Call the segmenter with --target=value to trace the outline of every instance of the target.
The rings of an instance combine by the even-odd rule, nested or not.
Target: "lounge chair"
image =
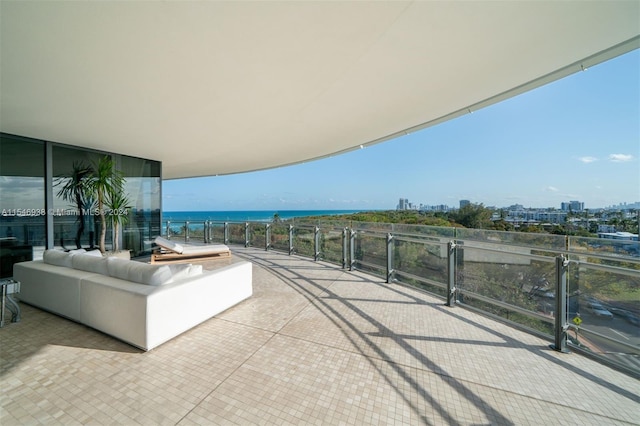
[[[231,255],[229,247],[225,245],[221,244],[197,246],[180,244],[161,237],[156,237],[154,241],[157,246],[151,256],[151,263],[177,263],[187,261],[191,262],[230,257]]]

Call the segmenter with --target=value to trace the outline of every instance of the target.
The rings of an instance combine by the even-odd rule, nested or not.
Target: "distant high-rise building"
[[[459,203],[459,207],[462,208],[471,204],[469,200],[460,200]]]
[[[405,210],[409,209],[410,204],[407,198],[400,198],[399,201],[397,208],[397,210]]]
[[[564,211],[580,212],[584,210],[584,202],[576,201],[571,201],[569,202],[562,202],[561,205],[561,210]]]

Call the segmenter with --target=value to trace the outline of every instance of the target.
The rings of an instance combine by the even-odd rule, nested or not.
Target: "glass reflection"
[[[45,225],[46,211],[44,201],[44,144],[40,142],[31,142],[3,135],[0,141],[0,191],[2,195],[0,203],[0,274],[2,278],[11,277],[13,273],[13,264],[23,261],[41,257],[45,247],[46,235]]]

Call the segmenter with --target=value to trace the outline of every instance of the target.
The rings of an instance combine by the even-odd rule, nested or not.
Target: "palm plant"
[[[56,186],[61,185],[63,186],[58,190],[57,195],[67,202],[74,203],[78,210],[78,218],[79,226],[76,235],[75,241],[77,249],[81,249],[81,237],[85,229],[84,207],[85,207],[88,189],[87,186],[87,179],[92,173],[92,168],[81,162],[74,162],[71,175],[60,178],[56,181]]]
[[[93,173],[87,178],[87,185],[90,191],[94,193],[97,200],[101,226],[99,244],[100,251],[104,254],[106,250],[105,244],[107,224],[105,208],[108,200],[115,194],[123,192],[124,182],[124,178],[123,173],[115,169],[115,163],[110,156],[106,155],[93,164]]]
[[[110,211],[110,216],[113,232],[113,244],[114,252],[119,252],[119,238],[118,238],[120,226],[127,224],[129,217],[127,211],[131,208],[129,200],[122,190],[109,193],[109,195],[106,204]]]

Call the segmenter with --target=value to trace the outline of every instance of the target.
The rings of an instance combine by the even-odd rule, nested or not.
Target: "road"
[[[582,323],[580,326],[579,341],[587,346],[596,353],[605,355],[619,363],[640,372],[640,328],[628,322],[622,318],[615,315],[612,320],[596,316],[587,312],[581,315]],[[592,331],[615,340],[614,341],[600,337],[588,332]],[[575,337],[575,331],[569,331],[571,337]],[[626,345],[630,345],[636,349],[634,350]]]

